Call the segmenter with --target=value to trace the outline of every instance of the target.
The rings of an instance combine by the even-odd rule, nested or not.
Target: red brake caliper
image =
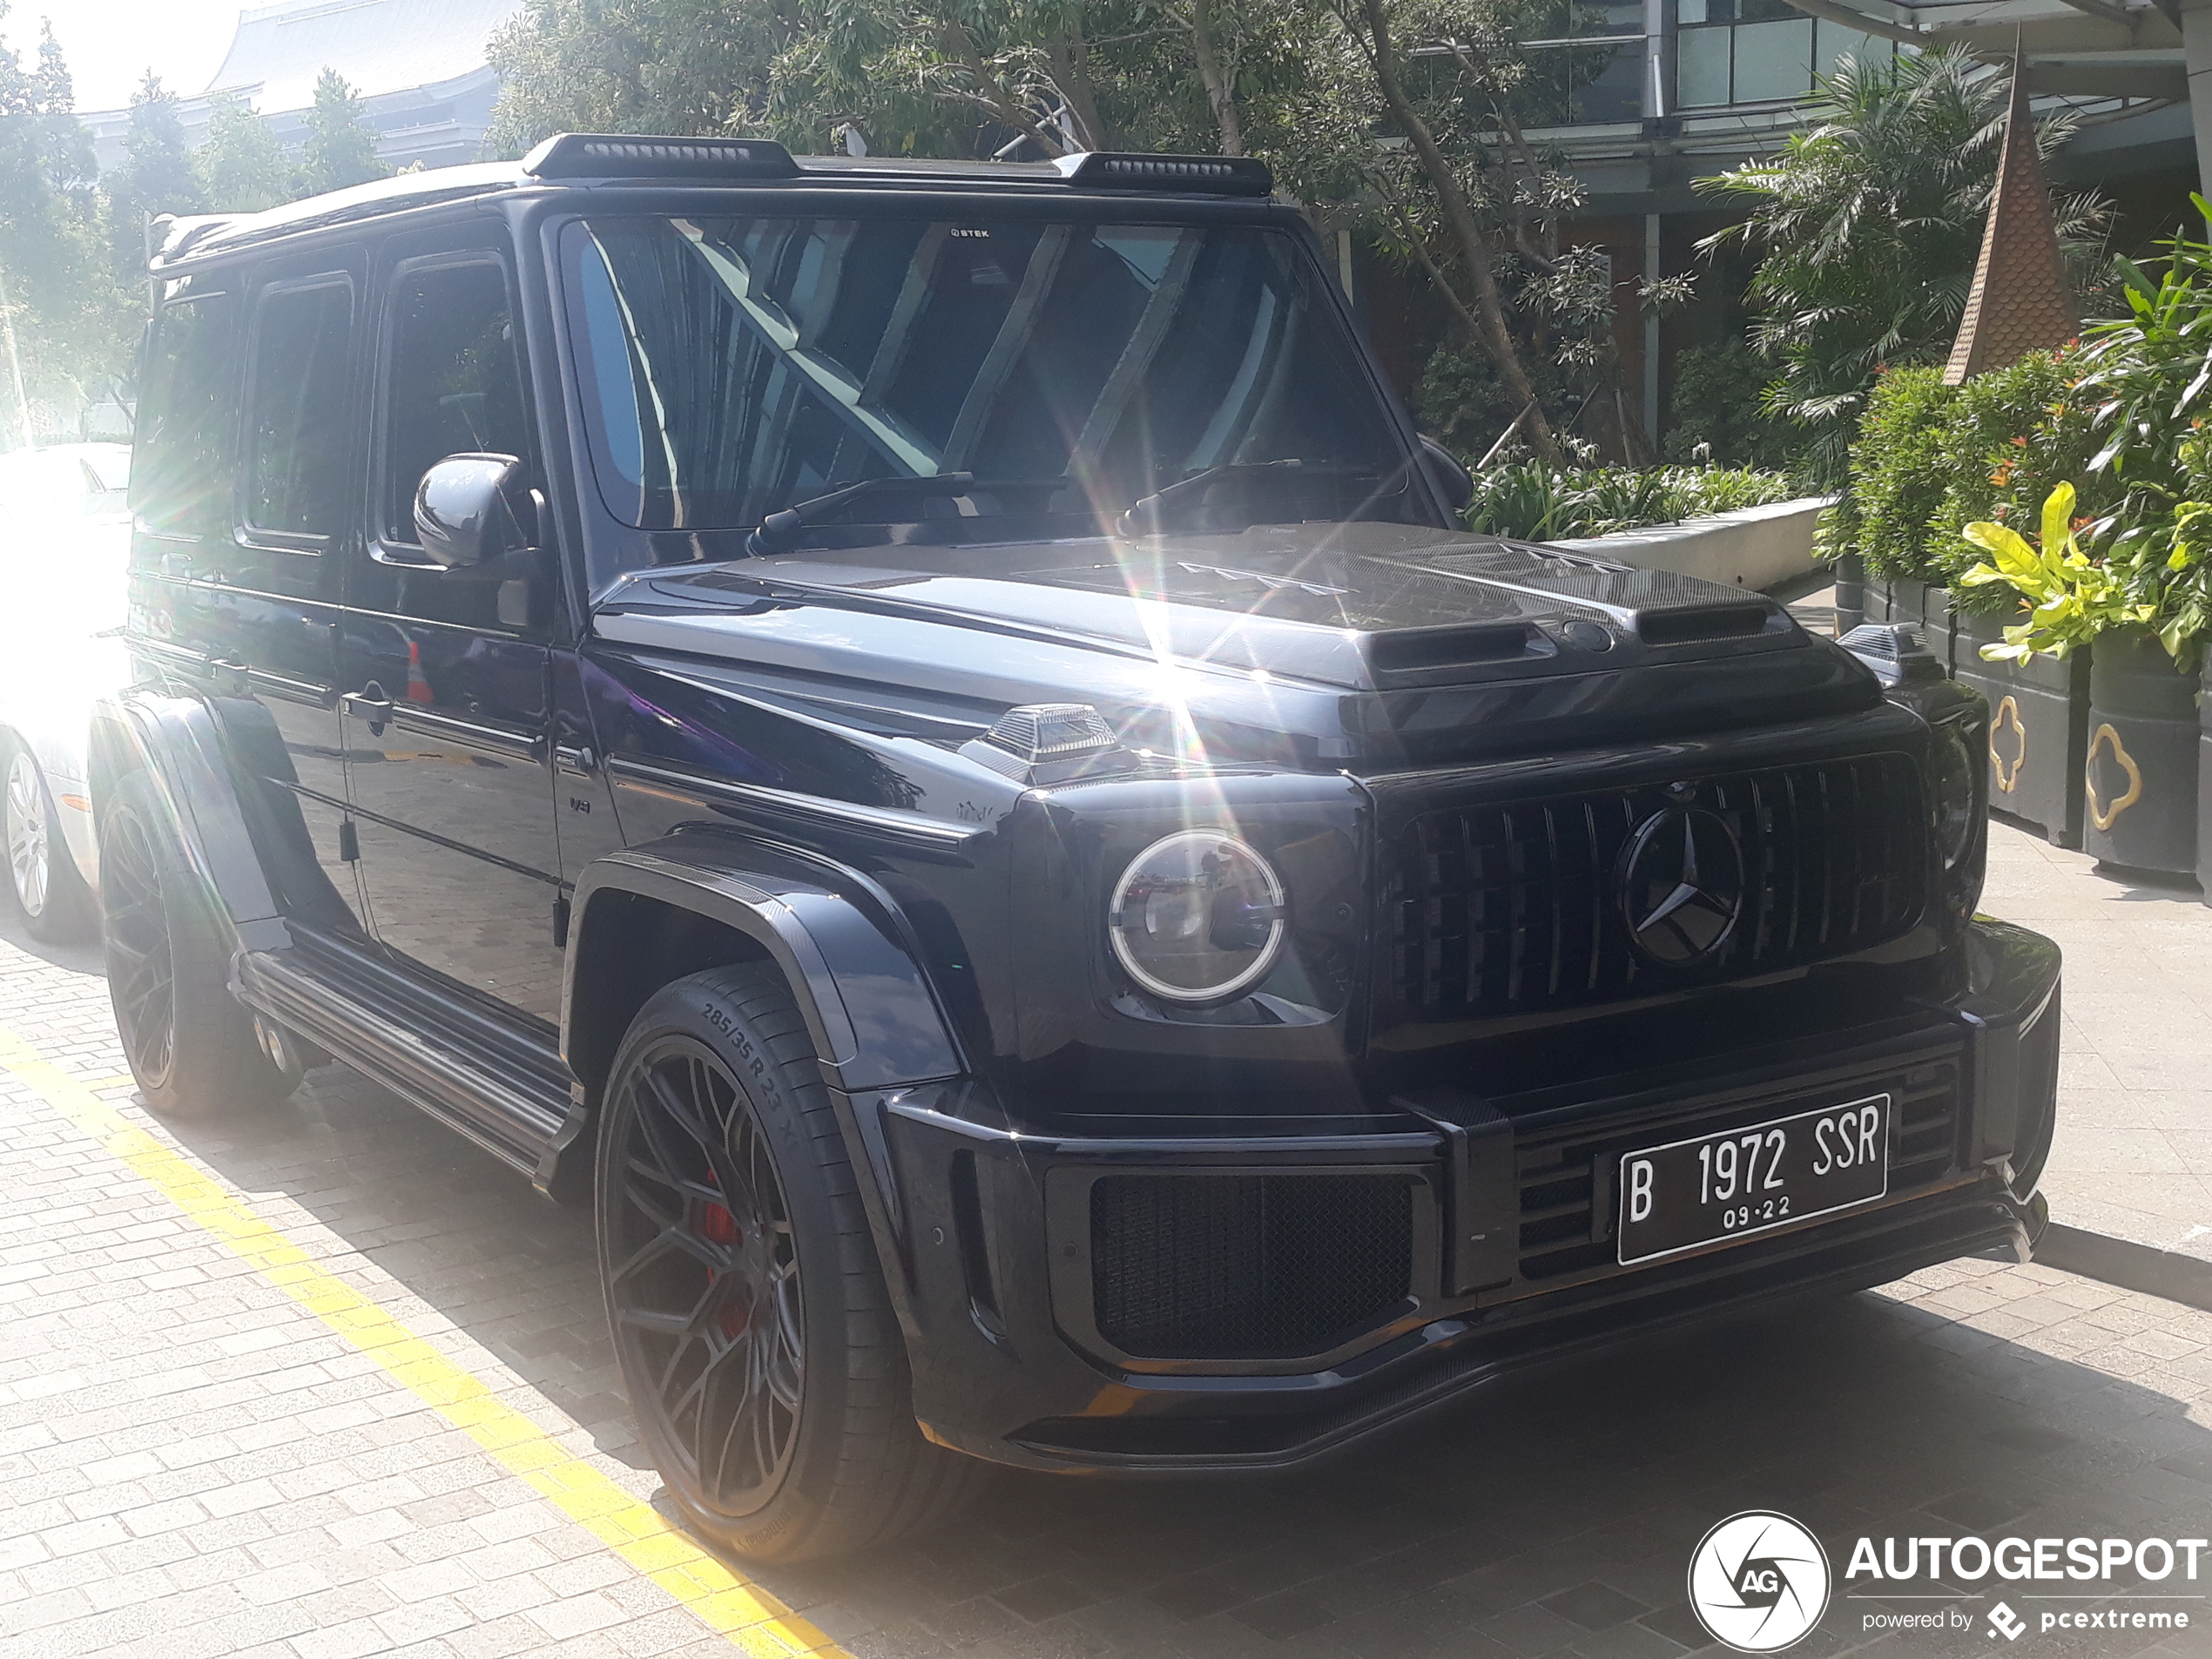
[[[738,1241],[739,1231],[732,1213],[721,1204],[709,1204],[704,1207],[700,1231],[711,1242],[725,1246]],[[743,1333],[750,1323],[751,1305],[733,1300],[725,1301],[717,1315],[717,1322],[725,1338],[733,1339]]]

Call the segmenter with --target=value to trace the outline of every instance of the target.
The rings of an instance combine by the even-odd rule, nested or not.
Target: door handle
[[[591,775],[597,768],[597,757],[590,746],[556,744],[554,749],[555,762],[561,767],[581,775]]]
[[[214,689],[219,692],[239,696],[246,694],[250,685],[250,668],[246,663],[212,658],[207,660],[207,670]]]
[[[346,711],[366,721],[369,725],[373,735],[381,736],[383,728],[394,717],[394,705],[380,686],[373,682],[361,691],[344,693],[340,700]]]

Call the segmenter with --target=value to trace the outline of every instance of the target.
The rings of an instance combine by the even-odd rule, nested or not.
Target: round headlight
[[[1939,847],[1946,869],[1955,867],[1971,846],[1976,827],[1979,806],[1976,769],[1979,759],[1971,752],[1964,722],[1951,722],[1934,728],[1933,760],[1936,823]]]
[[[1273,869],[1253,849],[1223,832],[1206,830],[1178,833],[1154,842],[1128,865],[1113,891],[1109,920],[1112,949],[1122,966],[1138,984],[1157,996],[1178,1001],[1206,1001],[1236,994],[1263,978],[1273,964],[1285,934],[1284,889]]]

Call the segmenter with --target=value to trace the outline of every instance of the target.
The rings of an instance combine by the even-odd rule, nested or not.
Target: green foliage
[[[164,212],[183,215],[206,212],[205,194],[186,145],[175,99],[151,71],[132,98],[125,137],[125,163],[103,180],[107,195],[114,270],[124,283],[134,287],[144,282],[147,260],[146,226]]]
[[[307,135],[299,181],[303,193],[317,193],[385,178],[392,170],[375,155],[375,135],[365,121],[362,104],[349,84],[333,69],[326,67],[318,78],[313,107],[307,115]]]
[[[1551,541],[1599,536],[1792,499],[1800,492],[1788,474],[1701,467],[1669,467],[1642,470],[1622,468],[1556,469],[1534,461],[1491,468],[1475,475],[1475,495],[1466,516],[1470,529],[1522,540]]]
[[[2080,545],[2074,513],[2077,496],[2074,485],[2063,482],[2052,490],[2042,508],[2040,545],[2033,544],[2015,529],[1992,522],[1973,522],[1964,528],[1965,540],[1990,556],[1959,577],[1964,588],[1998,586],[2023,598],[2030,607],[2029,620],[2005,628],[2003,643],[1982,647],[1984,658],[2023,660],[2040,652],[2060,658],[2107,631],[2143,626],[2153,621],[2158,607],[2132,597],[2123,578],[2105,560],[2090,556]]]
[[[1429,354],[1413,392],[1413,406],[1421,429],[1456,452],[1480,457],[1513,420],[1521,407],[1504,386],[1494,361],[1467,341],[1449,339]],[[1550,406],[1557,409],[1564,402],[1552,367],[1540,360],[1530,365],[1532,377]]]
[[[24,436],[15,369],[20,362],[23,391],[28,397],[71,404],[120,366],[129,332],[129,304],[105,269],[102,215],[89,136],[73,116],[71,80],[50,27],[30,65],[13,51],[0,48],[0,287],[4,287],[14,355],[0,361],[0,445]]]
[[[1976,556],[1961,538],[1971,522],[2028,523],[2055,485],[2082,475],[2093,445],[2088,415],[2071,391],[2082,369],[2080,353],[2032,353],[2014,364],[1949,387],[1933,365],[1893,369],[1878,377],[1850,455],[1849,489],[1823,529],[1824,546],[1831,555],[1857,550],[1872,577],[1955,584]],[[2087,496],[2094,507],[2110,494],[2093,479]]]
[[[518,156],[537,140],[560,130],[699,135],[760,132],[765,118],[772,67],[798,32],[771,0],[530,0],[518,16],[490,40],[489,57],[503,83],[489,142],[502,155]]]
[[[191,158],[210,210],[218,212],[257,212],[300,194],[296,170],[266,121],[238,98],[226,96],[212,100],[203,142]]]
[[[1769,413],[1761,395],[1768,371],[1748,343],[1734,336],[1716,342],[1689,347],[1677,354],[1673,364],[1674,381],[1664,450],[1666,459],[1681,463],[1705,459],[1720,465],[1788,470],[1800,467],[1804,436],[1786,420]]]
[[[1700,187],[1750,208],[1750,218],[1709,239],[1708,246],[1739,239],[1761,254],[1750,295],[1759,314],[1752,341],[1775,373],[1766,401],[1807,433],[1815,476],[1841,482],[1850,442],[1876,377],[1884,368],[1942,361],[1954,339],[1975,265],[1987,201],[2000,158],[2009,85],[1960,51],[1905,54],[1878,66],[1851,59],[1819,85],[1806,128],[1791,135],[1778,155],[1719,175]],[[2094,192],[2054,196],[2053,214],[2080,283],[2101,262],[2100,239],[2109,209]],[[2070,134],[2070,122],[2056,117],[2038,127],[2038,146],[2047,156]]]

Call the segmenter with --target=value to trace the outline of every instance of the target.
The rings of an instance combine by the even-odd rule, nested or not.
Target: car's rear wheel
[[[819,1558],[880,1543],[958,1506],[985,1474],[985,1466],[927,1443],[912,1417],[904,1350],[843,1143],[802,1020],[780,975],[763,963],[696,974],[658,991],[631,1025],[609,1077],[598,1148],[597,1208],[601,1271],[616,1350],[642,1436],[671,1494],[702,1536],[737,1554],[777,1561]]]
[[[96,906],[63,836],[43,773],[29,747],[12,739],[4,746],[5,778],[0,784],[0,845],[4,845],[10,892],[32,937],[49,942],[71,942],[89,937],[93,929]]]
[[[231,995],[228,981],[233,938],[212,896],[191,867],[172,823],[166,797],[142,770],[121,779],[101,813],[100,891],[108,981],[119,1034],[142,1099],[154,1111],[189,1118],[273,1104],[291,1093],[300,1081],[297,1063],[281,1063],[271,1052],[291,1054],[282,1042],[266,1043],[253,1015]]]

